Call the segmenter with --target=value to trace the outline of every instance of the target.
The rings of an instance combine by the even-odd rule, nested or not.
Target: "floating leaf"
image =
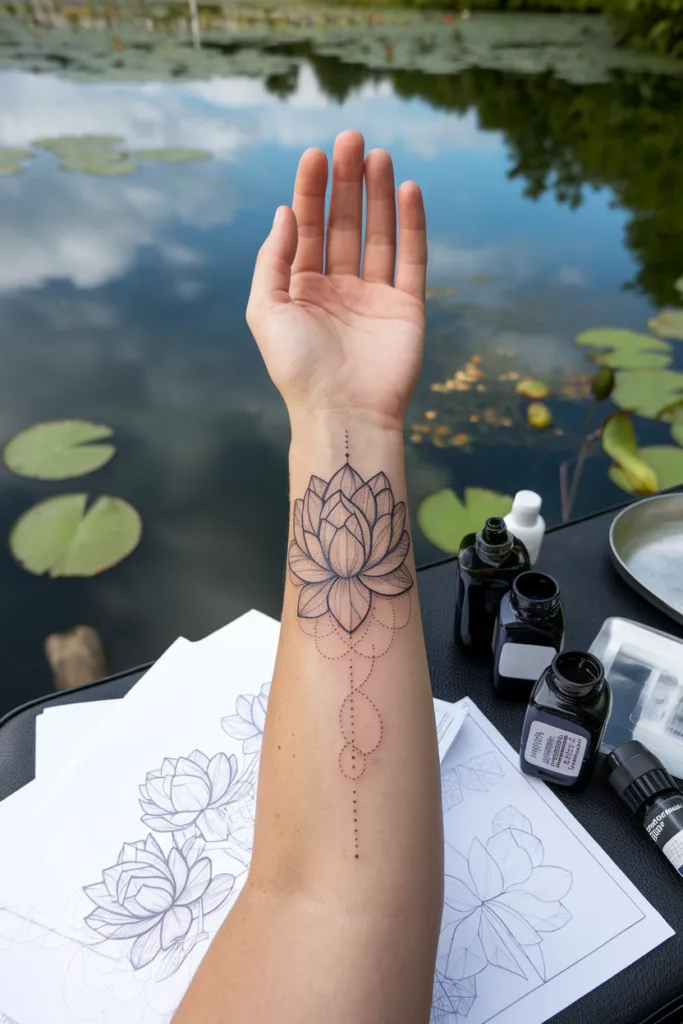
[[[518,395],[525,398],[538,400],[546,398],[549,394],[549,388],[547,384],[541,380],[530,378],[524,378],[516,384],[515,390]]]
[[[671,424],[671,433],[672,437],[677,443],[683,447],[683,399],[665,408],[659,414],[659,418]]]
[[[25,569],[37,575],[48,573],[53,578],[71,576],[87,577],[95,575],[118,563],[133,551],[139,542],[141,534],[141,520],[136,510],[121,498],[102,496],[86,511],[87,494],[65,494],[48,499],[35,505],[26,511],[15,524],[10,534],[9,543],[12,554]]]
[[[212,153],[202,150],[197,150],[178,147],[163,148],[137,151],[134,155],[142,160],[157,161],[168,163],[177,163],[197,161],[207,161],[212,159]]]
[[[602,432],[602,446],[605,451],[623,471],[631,492],[640,496],[656,494],[658,490],[657,476],[650,465],[642,458],[638,450],[636,437],[630,415],[622,412],[610,416],[605,422]]]
[[[109,427],[80,420],[63,420],[36,424],[17,434],[6,446],[3,454],[4,462],[9,469],[21,476],[37,479],[50,480],[65,479],[81,476],[100,468],[112,459],[116,450],[113,445],[88,443],[112,436],[112,431]]]
[[[621,370],[616,375],[616,384],[611,397],[614,404],[624,411],[630,411],[651,419],[656,419],[663,408],[672,404],[683,398],[683,373],[672,370],[663,369],[656,371],[642,372]]]
[[[683,340],[683,309],[666,309],[653,318],[648,321],[648,327],[659,336],[679,340]]]
[[[4,147],[0,147],[0,177],[7,176],[19,173],[23,167],[23,163],[34,155],[30,150],[17,148]]]
[[[32,143],[33,147],[50,151],[60,156],[70,155],[76,152],[82,152],[89,149],[103,150],[121,145],[124,141],[121,137],[108,135],[82,135],[78,136],[65,136],[49,138],[39,138]]]
[[[63,156],[59,165],[60,170],[68,172],[74,172],[100,176],[119,176],[132,174],[136,169],[136,165],[124,151],[94,150],[85,149],[81,152]]]
[[[640,448],[639,455],[652,469],[656,475],[660,489],[664,490],[679,485],[683,482],[683,447],[661,445]],[[631,494],[636,494],[627,475],[619,466],[611,466],[608,471],[609,478],[618,487]]]
[[[611,367],[602,366],[596,372],[591,379],[591,390],[594,397],[598,401],[604,401],[610,396],[614,388],[616,379],[615,374]]]
[[[653,370],[669,366],[671,361],[671,346],[660,339],[618,328],[605,327],[587,330],[579,334],[576,338],[577,344],[599,350],[589,356],[591,361],[616,369],[642,369]]]
[[[543,430],[552,425],[552,415],[549,408],[545,403],[536,401],[529,404],[527,408],[527,422],[530,427],[536,430]]]
[[[486,519],[492,516],[505,516],[512,508],[512,497],[492,491],[478,488],[466,488],[463,503],[451,488],[444,488],[424,498],[417,509],[417,521],[423,533],[432,544],[451,555],[458,552],[462,538],[467,534],[481,530]]]

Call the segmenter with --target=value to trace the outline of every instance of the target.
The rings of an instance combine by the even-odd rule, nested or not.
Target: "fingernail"
[[[281,216],[282,207],[278,207],[275,212],[273,220],[272,229],[273,231],[277,227]]]

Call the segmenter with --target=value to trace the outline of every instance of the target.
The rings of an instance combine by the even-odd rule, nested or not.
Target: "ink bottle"
[[[606,758],[606,768],[610,772],[609,783],[679,874],[683,875],[683,794],[660,760],[638,741],[633,740],[615,747]]]
[[[527,709],[522,734],[520,762],[523,771],[557,785],[579,789],[587,783],[595,763],[611,707],[611,693],[601,662],[591,654],[576,649],[557,654],[552,663],[542,674],[533,688]]]
[[[503,596],[498,613],[493,640],[493,686],[498,696],[528,700],[532,686],[562,648],[564,639],[564,615],[560,600],[558,583],[551,576],[534,571],[520,573],[513,581],[511,590]]]
[[[526,547],[509,532],[502,518],[492,517],[487,520],[481,532],[466,534],[461,543],[458,556],[456,603],[454,622],[454,638],[461,648],[490,651],[495,623],[501,598],[510,588],[515,577],[530,567]]]

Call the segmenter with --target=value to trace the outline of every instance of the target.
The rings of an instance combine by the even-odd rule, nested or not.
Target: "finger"
[[[349,274],[358,275],[360,266],[362,220],[364,139],[357,131],[345,131],[338,136],[334,149],[332,176],[333,180],[329,214],[326,259],[326,273],[331,274]]]
[[[247,319],[250,324],[268,307],[288,302],[291,277],[291,269],[297,248],[297,228],[296,219],[292,210],[284,205],[277,209],[270,233],[259,251],[253,275],[252,284],[247,310]]]
[[[365,176],[367,203],[366,228],[362,276],[365,281],[393,284],[396,250],[396,208],[393,166],[391,158],[385,150],[378,149],[370,152],[365,160]]]
[[[294,189],[293,206],[298,228],[298,246],[292,270],[293,274],[309,271],[322,273],[323,269],[325,229],[324,219],[325,209],[325,197],[328,173],[327,158],[321,149],[308,149],[302,156],[298,167]]]
[[[397,270],[395,284],[397,288],[410,294],[424,302],[427,260],[426,225],[422,195],[418,186],[412,182],[403,182],[398,191],[399,233]]]

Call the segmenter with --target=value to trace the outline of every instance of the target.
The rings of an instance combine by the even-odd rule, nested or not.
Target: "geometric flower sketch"
[[[144,812],[142,822],[155,831],[166,832],[184,830],[195,824],[206,840],[227,839],[229,806],[241,797],[236,756],[218,752],[211,760],[197,749],[187,756],[175,759],[165,758],[160,769],[148,773],[145,783],[140,788],[141,798],[139,802]]]
[[[293,584],[299,588],[298,615],[301,628],[314,639],[319,655],[346,667],[350,687],[338,714],[343,741],[338,761],[341,774],[353,783],[352,795],[354,855],[359,857],[357,780],[365,773],[369,757],[380,746],[384,727],[378,707],[366,691],[376,660],[388,651],[398,630],[406,627],[410,616],[410,593],[414,580],[405,562],[410,546],[405,502],[396,502],[387,476],[382,471],[366,480],[349,463],[348,434],[346,438],[346,463],[327,481],[312,475],[304,497],[294,502],[292,539],[287,562]]]
[[[223,729],[233,736],[239,725],[244,757],[241,771],[237,756],[220,752],[211,757],[196,749],[186,757],[165,758],[160,769],[149,772],[140,788],[141,822],[162,835],[124,844],[115,863],[103,870],[101,880],[84,888],[84,893],[95,907],[84,919],[84,924],[109,946],[114,945],[135,971],[153,963],[156,980],[165,980],[177,970],[198,942],[208,939],[215,929],[205,929],[205,918],[235,896],[238,878],[243,878],[251,860],[259,754],[270,683],[264,685],[258,695],[240,695],[236,702],[236,714],[222,719]]]
[[[447,843],[444,910],[432,1009],[432,1021],[442,1023],[454,1012],[467,1016],[476,998],[476,976],[490,966],[508,971],[527,980],[534,977],[546,978],[543,944],[545,935],[564,927],[572,918],[562,901],[572,888],[572,873],[562,867],[545,865],[543,843],[533,832],[531,822],[512,805],[500,810],[493,819],[491,836],[483,843],[475,837],[466,858]]]
[[[263,684],[258,695],[241,695],[236,702],[236,714],[224,717],[221,722],[222,729],[231,737],[243,743],[243,751],[246,756],[256,753],[260,750],[271,683],[267,682]]]
[[[151,833],[144,842],[124,843],[116,863],[102,872],[102,881],[84,888],[84,893],[97,906],[85,919],[85,924],[104,939],[128,943],[127,955],[133,969],[140,969],[157,960],[156,979],[163,980],[175,972],[198,941],[210,937],[203,927],[205,916],[224,904],[233,889],[235,877],[229,874],[212,875],[211,859],[201,856],[205,842],[199,838],[189,839],[180,847],[173,845],[168,855],[164,853]]]
[[[442,775],[442,800],[444,812],[450,811],[463,800],[463,789],[473,791],[488,791],[503,778],[503,772],[493,751],[489,751],[471,758],[467,763],[456,765]]]

